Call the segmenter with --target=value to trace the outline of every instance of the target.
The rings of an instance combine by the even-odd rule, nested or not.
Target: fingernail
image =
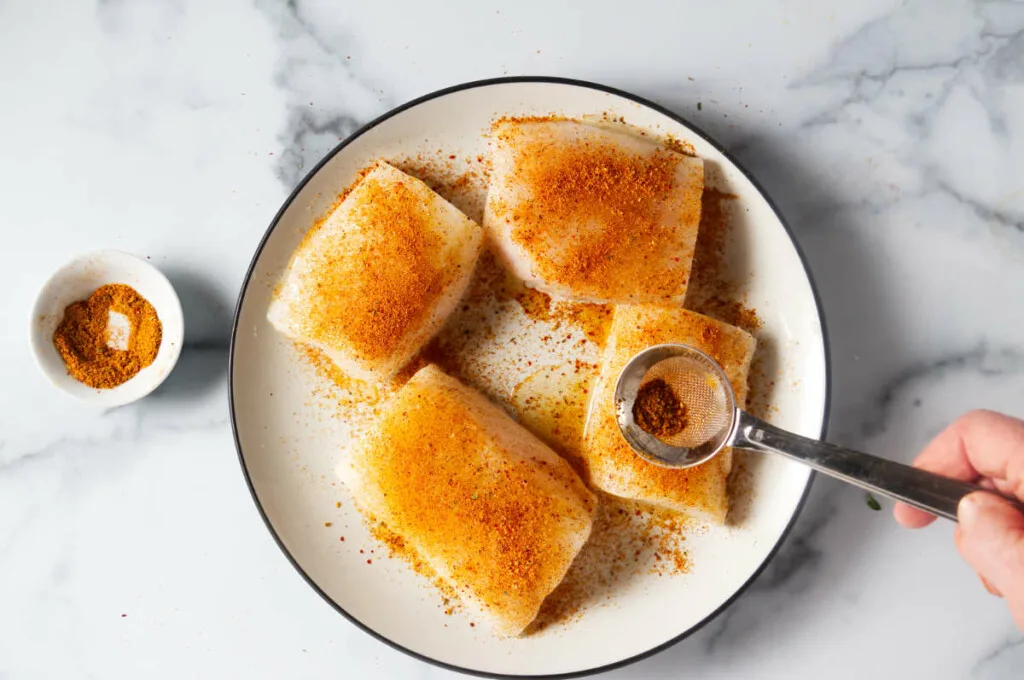
[[[958,520],[962,528],[967,531],[972,530],[977,524],[980,513],[980,506],[975,494],[969,494],[962,498],[958,505]]]
[[[979,577],[985,588],[991,595],[1002,598],[1003,596],[1001,592],[997,589],[983,576],[979,576]]]

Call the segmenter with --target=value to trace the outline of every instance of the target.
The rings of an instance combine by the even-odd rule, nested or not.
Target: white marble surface
[[[0,1],[0,225],[4,238],[0,255],[0,542],[0,678],[444,677],[450,674],[412,660],[363,634],[323,603],[286,562],[258,518],[238,467],[227,416],[225,368],[231,308],[251,253],[280,203],[307,167],[362,122],[417,95],[466,80],[513,74],[561,75],[598,81],[645,95],[688,117],[723,143],[758,177],[796,230],[819,285],[830,329],[834,376],[832,439],[905,460],[954,415],[978,405],[1024,414],[1024,3],[915,1],[694,3],[522,0],[504,8],[473,0],[446,3],[204,0],[62,2]],[[608,677],[1015,678],[1024,676],[1024,642],[999,600],[988,596],[954,551],[948,525],[910,534],[866,507],[862,494],[819,479],[797,528],[765,575],[726,614],[683,644]],[[70,401],[47,385],[31,362],[26,337],[30,304],[46,276],[67,257],[105,246],[147,255],[176,282],[185,304],[188,336],[180,366],[165,388],[135,406],[101,412]]]

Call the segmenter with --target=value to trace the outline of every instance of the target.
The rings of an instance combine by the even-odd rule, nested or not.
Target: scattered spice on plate
[[[660,439],[673,436],[683,431],[688,426],[686,405],[682,404],[669,384],[664,379],[656,378],[641,385],[634,403],[633,414],[638,427]]]
[[[736,326],[753,333],[761,328],[762,323],[757,314],[757,310],[748,307],[743,303],[737,282],[729,276],[727,251],[730,241],[732,214],[737,196],[706,186],[702,196],[702,206],[700,224],[686,303],[687,308]]]
[[[868,507],[875,511],[880,511],[882,508],[879,502],[875,499],[871,493],[866,493],[866,503]]]
[[[452,154],[421,152],[417,156],[391,159],[392,165],[424,182],[433,190],[458,208],[478,224],[482,223],[484,200],[489,180],[490,160],[481,156],[460,158]]]
[[[600,499],[590,538],[559,585],[545,600],[537,617],[528,630],[527,634],[537,634],[556,624],[567,624],[579,618],[585,610],[611,602],[617,592],[635,576],[647,574],[659,577],[668,577],[688,573],[691,564],[686,539],[701,529],[684,515],[600,494]]]
[[[88,299],[75,302],[65,308],[63,317],[53,336],[53,342],[70,375],[84,384],[99,389],[109,389],[128,381],[155,360],[162,340],[162,325],[152,304],[131,287],[124,284],[108,284],[96,289]],[[123,316],[127,323],[127,329],[120,325],[111,323],[112,313]]]

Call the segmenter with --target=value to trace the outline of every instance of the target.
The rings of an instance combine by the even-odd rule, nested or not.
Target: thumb
[[[963,498],[958,507],[959,530],[958,535],[958,546],[965,560],[985,579],[1006,597],[1017,618],[1024,614],[1024,515],[1007,502],[991,493],[975,492]]]

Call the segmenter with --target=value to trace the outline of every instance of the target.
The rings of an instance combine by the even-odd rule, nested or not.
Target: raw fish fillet
[[[322,349],[344,372],[363,380],[380,382],[391,378],[438,331],[464,293],[482,245],[483,230],[421,181],[379,161],[328,217],[308,234],[294,253],[268,311],[268,320],[284,335]]]
[[[358,442],[349,460],[342,462],[336,470],[362,508],[403,540],[501,636],[519,635],[535,617],[545,597],[556,588],[589,535],[597,500],[567,463],[485,397],[430,364],[417,372],[387,407],[369,435]]]
[[[614,403],[614,388],[621,369],[634,355],[650,346],[665,343],[679,343],[692,346],[708,354],[722,366],[735,392],[738,406],[746,404],[748,375],[755,348],[755,339],[744,330],[687,310],[645,306],[618,306],[615,312],[598,380],[595,386],[589,410],[582,453],[587,479],[591,486],[614,495],[675,510],[715,524],[724,524],[728,510],[727,480],[732,464],[732,451],[728,448],[701,465],[685,469],[673,469],[656,466],[639,457],[624,440],[616,421]]]
[[[682,304],[686,293],[700,219],[704,176],[702,160],[668,149],[650,139],[623,131],[566,120],[510,120],[496,122],[490,137],[492,168],[483,225],[507,267],[531,286],[558,297],[588,302]]]

